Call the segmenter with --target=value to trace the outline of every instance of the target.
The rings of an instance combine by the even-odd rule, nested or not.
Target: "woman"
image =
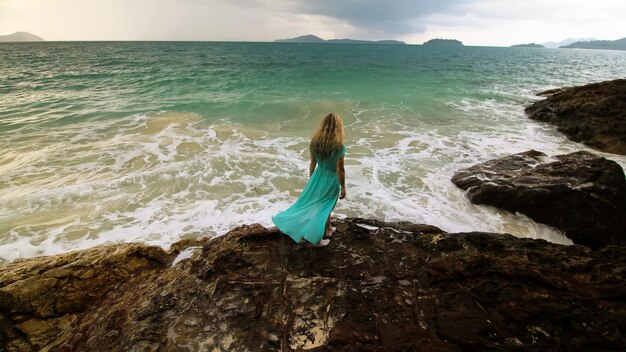
[[[296,202],[288,209],[274,216],[272,220],[279,230],[288,235],[299,244],[303,239],[314,244],[323,246],[329,243],[329,239],[322,239],[325,233],[329,238],[335,230],[330,223],[330,214],[334,208],[338,198],[342,199],[346,196],[344,161],[345,148],[343,144],[344,134],[344,127],[341,119],[336,113],[331,113],[324,118],[311,139],[310,144],[310,163],[309,170],[310,178]]]

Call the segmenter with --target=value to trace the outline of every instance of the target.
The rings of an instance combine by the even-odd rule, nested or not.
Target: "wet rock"
[[[596,83],[583,86],[549,90],[538,94],[548,98],[528,106],[525,110],[530,118],[540,121],[548,122],[557,126],[558,130],[566,135],[569,139],[586,144],[601,151],[626,155],[626,78],[611,81]]]
[[[457,186],[467,191],[467,195],[473,203],[491,205],[514,212],[520,212],[539,222],[558,228],[576,243],[596,248],[609,244],[626,244],[626,182],[622,168],[616,162],[585,152],[578,152],[551,158],[540,152],[532,150],[489,161],[457,172],[451,179]]]
[[[582,246],[561,246],[538,240],[520,239],[504,234],[470,233],[449,234],[431,226],[350,218],[334,222],[337,230],[329,245],[321,248],[297,244],[276,230],[256,225],[242,226],[219,238],[205,240],[200,251],[174,265],[150,264],[119,281],[111,280],[97,299],[90,299],[65,315],[35,317],[37,310],[24,303],[31,288],[26,284],[14,302],[21,310],[2,305],[0,324],[6,332],[0,341],[6,350],[95,351],[448,351],[559,351],[563,350],[618,351],[626,344],[624,315],[626,247],[609,246],[596,252]],[[57,256],[20,261],[21,281],[38,276],[36,267],[52,268]],[[125,245],[108,247],[109,251],[126,252],[131,262],[137,259]],[[108,267],[95,265],[92,277],[99,277],[110,271]],[[49,292],[51,298],[63,291],[64,281],[59,281]],[[15,269],[10,264],[0,267],[2,278]],[[62,327],[54,320],[67,317]]]
[[[162,268],[171,259],[160,247],[150,247],[138,244],[99,246],[88,250],[70,252],[56,256],[40,257],[16,261],[0,267],[0,326],[5,325],[5,333],[0,335],[0,339],[11,340],[12,345],[29,346],[27,350],[39,350],[51,343],[59,332],[70,327],[77,318],[76,313],[82,313],[104,298],[108,294],[130,278],[148,278],[155,269]]]

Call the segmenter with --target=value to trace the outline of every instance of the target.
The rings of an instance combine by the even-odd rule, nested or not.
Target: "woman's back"
[[[329,171],[336,172],[336,166],[337,162],[345,153],[346,147],[342,145],[341,149],[336,149],[332,152],[325,158],[322,157],[314,151],[312,151],[315,157],[317,165],[322,168]]]

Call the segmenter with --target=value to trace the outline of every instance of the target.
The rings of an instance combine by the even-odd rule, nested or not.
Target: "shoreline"
[[[557,227],[582,244],[560,245],[540,239],[519,238],[505,233],[469,232],[450,233],[430,225],[357,218],[332,219],[337,230],[327,247],[299,245],[275,229],[256,224],[237,226],[221,236],[184,239],[173,243],[168,250],[139,243],[110,244],[48,256],[26,258],[0,265],[0,348],[8,351],[53,350],[125,351],[129,349],[151,351],[190,348],[194,350],[332,351],[337,350],[434,350],[548,351],[573,350],[598,351],[618,350],[626,344],[626,329],[623,282],[626,271],[626,239],[623,232],[626,219],[626,182],[622,165],[585,151],[553,156],[531,150],[457,170],[452,180],[474,204],[489,204],[525,214]],[[587,216],[591,222],[578,221]]]

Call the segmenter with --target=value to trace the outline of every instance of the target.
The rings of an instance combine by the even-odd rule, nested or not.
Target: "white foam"
[[[192,258],[192,257],[196,252],[202,248],[203,247],[199,247],[193,246],[195,247],[188,247],[179,253],[170,266],[174,266],[180,262],[184,260]]]
[[[6,260],[60,252],[104,243],[139,241],[166,247],[183,237],[220,235],[241,224],[254,223],[272,227],[271,216],[292,205],[308,178],[308,131],[277,130],[284,122],[242,125],[222,120],[207,124],[197,115],[186,113],[161,113],[154,115],[137,115],[122,119],[84,123],[51,130],[46,134],[14,135],[4,144],[11,147],[0,161],[0,182],[7,186],[0,196],[0,234],[0,258]],[[354,105],[355,116],[347,116],[346,145],[347,198],[338,202],[334,214],[340,218],[348,216],[369,217],[387,221],[406,221],[435,225],[448,232],[475,231],[507,232],[522,237],[541,238],[560,243],[572,243],[561,234],[522,215],[471,204],[463,192],[449,181],[456,170],[494,158],[531,149],[541,150],[550,156],[587,148],[566,140],[551,127],[531,122],[510,106],[493,101],[467,100],[449,108],[457,117],[454,124],[418,119],[409,106],[369,108],[359,103]],[[626,166],[626,158],[612,155],[612,159]],[[20,155],[21,161],[11,160],[5,155]]]
[[[365,224],[357,223],[357,225],[371,231],[374,231],[379,229],[379,227],[369,225]]]

